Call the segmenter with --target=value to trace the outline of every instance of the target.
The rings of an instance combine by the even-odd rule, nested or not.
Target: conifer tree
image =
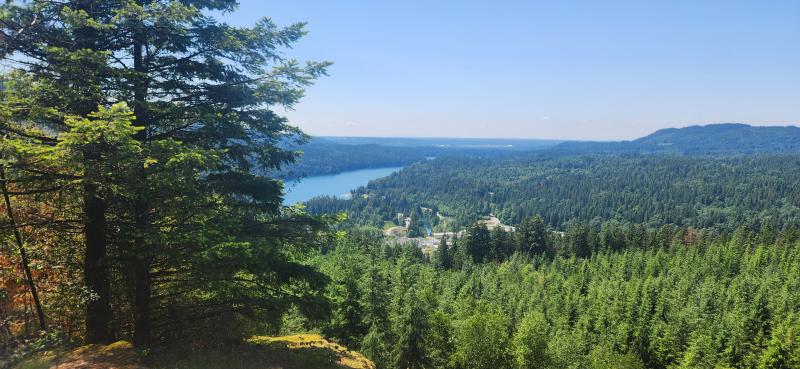
[[[132,109],[133,138],[141,148],[135,164],[116,174],[137,179],[117,186],[104,180],[109,148],[98,141],[81,145],[80,187],[73,190],[81,200],[85,283],[92,295],[86,309],[86,337],[88,342],[109,342],[113,332],[131,336],[137,346],[147,346],[155,335],[162,339],[176,332],[188,333],[204,324],[186,324],[191,320],[231,319],[236,314],[276,316],[293,304],[310,314],[320,309],[324,277],[296,258],[312,249],[322,222],[281,206],[281,182],[263,175],[293,160],[297,153],[283,149],[285,142],[303,142],[306,137],[273,110],[276,106],[291,107],[303,94],[303,88],[325,73],[326,63],[300,63],[282,54],[305,34],[302,22],[282,28],[265,18],[252,27],[236,27],[217,21],[211,14],[236,8],[235,0],[210,1],[128,0],[69,0],[61,1],[4,2],[0,14],[0,53],[7,65],[30,81],[15,93],[29,97],[29,108],[17,110],[12,120],[18,125],[2,127],[4,133],[43,147],[59,143],[59,134],[70,131],[66,116],[85,118],[122,101]],[[131,295],[131,300],[114,302],[114,306],[127,305],[131,308],[112,312],[112,299]],[[35,173],[31,160],[20,163],[19,170]],[[129,318],[113,314],[132,310],[132,324],[126,324]],[[133,332],[120,331],[132,325]]]
[[[447,270],[452,268],[452,252],[448,243],[448,237],[444,234],[440,240],[439,245],[436,251],[436,257],[437,267],[443,270]]]
[[[397,343],[394,348],[393,353],[393,363],[395,368],[400,369],[421,369],[430,367],[431,366],[426,339],[430,325],[427,319],[427,313],[424,309],[423,305],[417,295],[413,290],[408,290],[404,302],[395,325],[397,332]]]
[[[498,312],[488,311],[487,307],[481,306],[458,326],[455,333],[455,350],[453,358],[458,368],[491,369],[503,369],[512,367],[512,362],[510,350],[510,338],[508,334],[508,319]]]
[[[542,313],[536,312],[525,316],[519,324],[513,338],[514,359],[518,368],[530,369],[541,368],[548,368],[551,360],[548,355],[547,348],[549,340],[549,325],[545,317]]]
[[[521,222],[516,232],[518,247],[518,251],[528,254],[541,254],[546,252],[546,228],[543,219],[537,215],[532,217],[527,218]]]
[[[461,240],[466,254],[476,263],[481,263],[488,257],[491,244],[491,240],[490,233],[485,224],[477,223],[467,228],[465,236]]]

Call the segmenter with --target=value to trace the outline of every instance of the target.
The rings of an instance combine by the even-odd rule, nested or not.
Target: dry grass
[[[244,344],[207,350],[181,353],[174,351],[147,358],[147,367],[142,365],[139,356],[130,343],[121,341],[110,345],[91,345],[83,346],[71,351],[51,351],[43,352],[16,365],[12,369],[216,369],[375,369],[374,364],[362,355],[336,343],[328,341],[316,334],[300,334],[280,337],[254,336]]]
[[[375,369],[374,364],[362,355],[338,344],[328,341],[316,334],[302,334],[279,337],[255,336],[248,340],[246,344],[207,351],[180,355],[174,354],[153,358],[150,366],[155,369]]]
[[[47,351],[26,360],[13,367],[15,369],[146,369],[141,364],[138,355],[130,343],[121,341],[108,345],[91,345],[83,346],[69,352],[57,351]]]

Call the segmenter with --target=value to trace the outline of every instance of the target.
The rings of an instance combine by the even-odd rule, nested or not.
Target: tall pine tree
[[[249,28],[229,26],[214,19],[210,13],[235,9],[235,0],[116,0],[110,1],[72,0],[64,1],[5,2],[0,12],[1,55],[6,63],[31,82],[18,93],[30,97],[30,108],[16,110],[15,125],[5,125],[2,132],[41,148],[59,144],[62,134],[70,131],[67,116],[87,117],[122,101],[133,110],[133,138],[141,149],[135,156],[135,163],[116,175],[137,180],[112,183],[104,174],[111,148],[99,141],[86,141],[81,147],[81,170],[75,174],[82,186],[73,190],[81,200],[85,285],[92,295],[86,309],[86,339],[90,342],[109,342],[116,334],[131,335],[138,346],[147,346],[155,335],[166,340],[174,331],[187,333],[201,321],[221,319],[231,322],[234,315],[275,317],[292,305],[299,305],[308,314],[319,312],[324,276],[302,263],[302,255],[311,249],[323,223],[281,205],[282,182],[263,176],[295,158],[296,153],[282,148],[289,141],[303,142],[306,137],[272,109],[277,106],[290,107],[302,97],[304,87],[323,74],[328,63],[300,63],[282,54],[305,34],[302,23],[280,28],[266,18]],[[21,172],[35,173],[34,160],[18,161]],[[128,320],[132,320],[133,333],[124,330]],[[112,306],[131,306],[112,312]],[[132,310],[132,316],[113,316]]]

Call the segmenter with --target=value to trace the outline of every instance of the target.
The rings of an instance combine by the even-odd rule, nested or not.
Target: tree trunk
[[[137,202],[134,208],[136,218],[135,227],[133,260],[132,261],[135,281],[134,302],[134,333],[133,342],[135,346],[140,348],[148,346],[151,342],[151,293],[150,256],[148,251],[144,233],[148,228],[147,210],[142,202]]]
[[[84,203],[85,221],[84,230],[86,246],[84,264],[84,275],[85,285],[93,295],[86,305],[86,343],[109,343],[113,339],[110,328],[112,317],[110,305],[110,285],[107,260],[106,231],[106,204],[97,194],[97,188],[96,184],[88,182],[84,184]]]
[[[134,203],[135,228],[134,233],[134,251],[132,255],[135,282],[134,301],[134,333],[133,342],[136,347],[147,347],[151,342],[151,290],[152,286],[150,273],[151,263],[151,255],[145,235],[149,232],[149,220],[147,198],[146,172],[143,166],[139,168],[139,177],[143,184],[137,194]],[[147,114],[145,105],[147,98],[147,70],[144,59],[143,50],[144,38],[141,24],[133,33],[133,53],[134,70],[137,74],[134,80],[134,98],[133,107],[136,125],[146,128],[136,133],[135,138],[142,142],[147,141]]]
[[[98,193],[98,186],[92,179],[96,174],[96,165],[101,156],[93,150],[97,148],[87,148],[83,154],[85,169],[83,201],[85,247],[84,264],[84,278],[85,284],[93,296],[87,303],[85,324],[87,343],[110,343],[113,339],[111,329],[112,313],[110,303],[110,279],[109,266],[107,258],[107,234],[106,217],[107,205],[105,201]],[[75,50],[97,50],[97,34],[94,28],[90,27],[77,28],[75,35]],[[100,96],[92,93],[73,107],[75,113],[84,117],[94,111],[102,100]],[[90,0],[76,2],[75,6],[76,10],[84,11],[91,15],[95,13],[93,7],[98,4]],[[84,81],[89,86],[99,83],[99,80],[91,80]],[[81,90],[93,91],[92,87]]]
[[[140,348],[148,346],[151,342],[151,321],[150,310],[151,289],[150,270],[149,263],[141,258],[137,258],[137,262],[134,266],[135,280],[135,295],[134,318],[134,333],[133,342],[135,346]]]

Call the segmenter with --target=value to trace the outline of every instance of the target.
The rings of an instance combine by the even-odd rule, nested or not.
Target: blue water
[[[350,196],[350,191],[358,187],[366,185],[371,180],[387,176],[403,167],[389,167],[383,168],[358,170],[345,172],[333,175],[315,176],[303,178],[298,181],[290,181],[286,183],[286,194],[284,200],[284,204],[291,205],[300,202],[304,202],[314,197],[325,195],[341,197],[345,198]]]

